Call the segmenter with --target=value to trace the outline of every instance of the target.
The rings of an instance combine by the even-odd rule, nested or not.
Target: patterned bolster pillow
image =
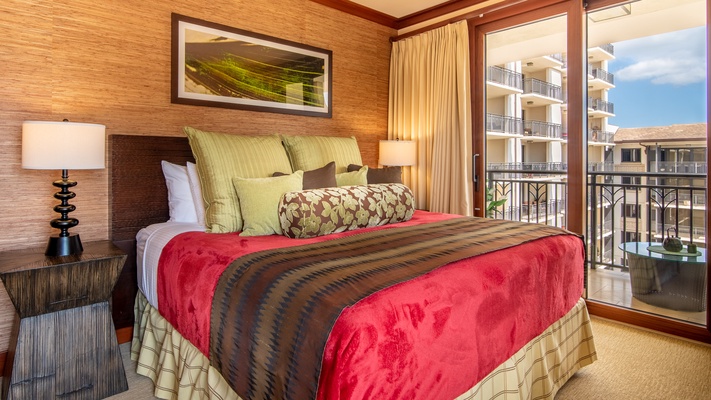
[[[282,196],[279,206],[279,217],[283,235],[292,238],[308,238],[357,229],[407,221],[412,218],[415,206],[414,197],[410,189],[402,184],[378,184],[374,185],[349,186],[288,192]]]

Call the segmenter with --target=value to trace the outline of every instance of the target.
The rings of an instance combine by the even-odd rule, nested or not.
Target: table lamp
[[[411,166],[416,164],[416,142],[407,140],[381,140],[379,143],[379,164],[386,166]]]
[[[50,221],[51,226],[60,230],[59,234],[55,236],[50,236],[45,255],[50,256],[67,256],[81,253],[83,249],[80,238],[78,234],[70,234],[68,230],[79,223],[78,219],[68,217],[69,213],[75,210],[75,206],[68,203],[76,195],[68,189],[77,185],[77,181],[68,180],[68,169],[103,169],[105,165],[105,126],[97,124],[65,122],[41,121],[24,121],[22,127],[22,168],[28,169],[57,170],[62,170],[62,179],[52,182],[54,186],[61,189],[53,196],[62,202],[52,208],[61,216]]]

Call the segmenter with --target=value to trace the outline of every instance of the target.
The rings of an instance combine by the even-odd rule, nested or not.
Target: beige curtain
[[[417,142],[417,165],[404,169],[403,180],[413,191],[416,197],[417,208],[464,215],[472,215],[472,154],[469,40],[466,20],[399,41],[394,43],[391,55],[388,134],[390,139],[413,140]]]

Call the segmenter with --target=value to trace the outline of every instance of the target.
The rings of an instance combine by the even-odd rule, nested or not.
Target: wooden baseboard
[[[127,327],[121,328],[116,330],[116,334],[118,343],[121,344],[129,342],[132,340],[133,331],[133,327]],[[0,378],[5,376],[4,372],[5,362],[7,355],[7,351],[0,353]]]
[[[704,343],[711,344],[711,332],[705,327],[696,325],[651,314],[611,305],[594,301],[587,300],[587,307],[590,314],[604,318],[659,332]]]

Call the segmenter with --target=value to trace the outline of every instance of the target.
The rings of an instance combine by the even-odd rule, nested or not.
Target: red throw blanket
[[[506,251],[499,251],[450,264],[403,284],[396,285],[370,296],[343,311],[333,328],[324,352],[318,395],[322,399],[356,398],[453,398],[472,386],[526,343],[567,312],[577,301],[582,293],[583,251],[580,239],[572,235],[536,240]],[[237,256],[268,248],[278,248],[362,233],[361,231],[304,240],[295,240],[278,237],[243,238],[229,234],[220,235],[199,233],[183,234],[171,241],[161,257],[158,292],[160,311],[172,325],[205,354],[209,354],[209,317],[214,288],[223,269]],[[371,229],[386,229],[451,218],[446,215],[418,212],[413,220],[403,224]]]

